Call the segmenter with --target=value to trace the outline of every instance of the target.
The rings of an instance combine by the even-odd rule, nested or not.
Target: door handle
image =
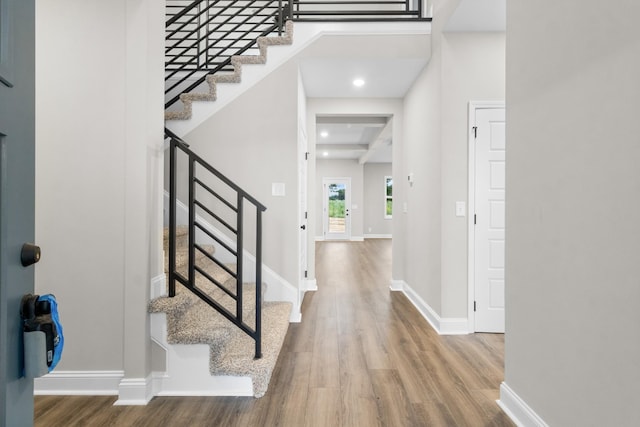
[[[27,267],[38,262],[41,256],[41,251],[39,246],[30,243],[26,243],[22,246],[21,255],[21,260],[22,266]]]
[[[303,230],[306,230],[306,225],[303,224],[300,228]]]

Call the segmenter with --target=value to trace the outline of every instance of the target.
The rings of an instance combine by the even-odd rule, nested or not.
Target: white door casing
[[[299,154],[299,222],[300,226],[299,235],[299,251],[300,255],[299,264],[299,291],[306,290],[307,286],[308,253],[307,249],[308,235],[308,212],[307,191],[308,169],[308,147],[307,136],[303,128],[300,125],[298,138],[299,144],[298,152]]]
[[[503,333],[505,329],[505,286],[504,271],[505,249],[505,169],[506,162],[505,127],[505,113],[504,104],[471,103],[470,107],[469,192],[470,203],[469,234],[469,259],[470,331]]]

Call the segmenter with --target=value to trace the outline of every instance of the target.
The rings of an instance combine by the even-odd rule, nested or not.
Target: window
[[[392,218],[392,214],[393,196],[392,197],[393,189],[393,178],[390,176],[385,176],[385,219],[389,219]]]

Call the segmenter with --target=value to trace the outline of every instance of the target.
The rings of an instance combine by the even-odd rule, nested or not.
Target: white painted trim
[[[231,396],[235,397],[246,396],[244,397],[253,396],[252,378],[248,377],[216,376],[212,376],[207,373],[192,378],[186,377],[173,376],[163,372],[154,372],[152,377],[154,390],[156,396]],[[208,364],[208,356],[206,359]]]
[[[364,237],[364,239],[390,239],[392,238],[392,234],[365,234]]]
[[[318,290],[317,281],[316,279],[306,279],[305,282],[305,291],[316,291]]]
[[[34,395],[118,395],[120,383],[124,377],[124,371],[54,371],[44,376],[34,380]]]
[[[119,388],[118,399],[114,404],[114,406],[143,406],[148,404],[153,397],[153,384],[151,376],[144,378],[124,378],[120,381]]]
[[[518,427],[548,427],[548,424],[532,409],[504,382],[500,385],[500,399],[496,402],[500,407]]]
[[[298,310],[296,313],[292,313],[290,317],[290,323],[301,323],[302,321],[302,315],[301,311]]]
[[[474,311],[475,291],[475,228],[474,219],[476,202],[475,197],[475,140],[473,128],[476,121],[476,111],[480,109],[505,108],[505,101],[470,101],[468,105],[468,192],[468,229],[467,233],[468,251],[468,264],[467,268],[468,276],[468,321],[467,330],[471,333],[475,332],[475,315]]]
[[[166,276],[164,273],[151,279],[150,299],[154,299],[166,294]]]
[[[410,301],[439,335],[461,335],[470,334],[467,328],[468,322],[466,318],[442,318],[405,282],[401,280],[392,280],[390,288],[393,291],[399,291],[404,293]]]
[[[364,237],[362,236],[352,236],[349,240],[353,242],[364,242]]]
[[[403,280],[396,280],[392,279],[390,286],[390,290],[393,291],[403,291],[405,283]]]
[[[324,236],[316,236],[315,239],[316,243],[317,242],[325,241],[325,240]]]

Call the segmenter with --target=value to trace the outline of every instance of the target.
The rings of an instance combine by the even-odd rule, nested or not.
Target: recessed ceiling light
[[[325,151],[325,152],[322,153],[324,157],[326,157],[330,154],[329,153]]]
[[[329,134],[327,131],[322,131],[320,134],[321,137],[326,138],[330,135]]]
[[[353,85],[357,87],[362,87],[365,83],[364,79],[358,78],[353,81]]]

